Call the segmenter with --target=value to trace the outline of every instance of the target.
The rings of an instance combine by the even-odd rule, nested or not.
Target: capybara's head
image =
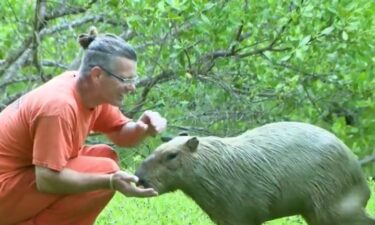
[[[139,177],[138,185],[140,185],[146,188],[151,187],[153,188],[161,194],[167,192],[174,191],[181,188],[180,186],[184,179],[189,179],[188,172],[191,170],[194,159],[199,143],[198,138],[189,136],[178,136],[168,142],[161,145],[148,157],[144,160],[136,172],[135,175]]]

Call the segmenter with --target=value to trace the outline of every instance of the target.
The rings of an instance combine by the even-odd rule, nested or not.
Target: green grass
[[[214,225],[200,208],[190,199],[180,192],[177,192],[146,199],[127,198],[117,193],[114,198],[100,215],[95,225],[151,225]],[[294,216],[268,222],[267,225],[305,225],[306,223],[298,217]],[[368,205],[367,210],[371,215],[375,216],[375,185],[373,181],[371,185],[372,195]]]

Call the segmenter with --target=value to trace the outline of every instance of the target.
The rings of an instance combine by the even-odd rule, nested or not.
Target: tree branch
[[[244,25],[244,23],[242,20],[241,23],[237,31],[235,39],[235,42],[232,44],[231,51],[232,52],[234,53],[236,51],[236,47],[239,45],[237,44],[243,40],[245,39],[242,39],[242,33]]]
[[[29,77],[18,78],[12,79],[2,83],[0,83],[0,89],[4,89],[9,85],[17,83],[25,82],[29,82],[36,81],[38,80],[36,76],[27,76]]]
[[[99,14],[101,15],[90,16],[86,16],[80,19],[73,21],[69,23],[65,23],[52,27],[48,29],[43,29],[39,34],[41,39],[47,35],[48,35],[64,30],[74,27],[79,26],[86,23],[91,22],[93,21],[98,22],[103,20],[104,16],[103,14]]]
[[[32,37],[31,37],[24,39],[27,40],[22,43],[24,43],[17,51],[12,54],[11,53],[7,59],[6,58],[0,70],[0,76],[2,75],[6,77],[8,77],[3,73],[7,73],[5,71],[9,68],[13,66],[11,65],[18,62],[16,61],[20,60],[20,58],[24,57],[26,51],[31,50],[28,48],[30,48],[32,41]],[[17,63],[19,64],[21,64],[22,63]]]
[[[33,39],[32,43],[33,59],[34,64],[42,81],[45,82],[44,74],[43,69],[39,60],[39,51],[40,39],[38,34],[39,32],[46,24],[45,16],[46,12],[46,0],[37,0],[35,13],[34,26]]]
[[[2,102],[0,102],[0,112],[4,110],[2,109],[5,109],[9,104],[13,102],[27,92],[25,91],[26,92],[21,92],[11,96],[6,99]]]
[[[164,71],[161,73],[153,78],[145,80],[146,81],[141,82],[139,86],[145,86],[143,90],[140,98],[136,104],[135,103],[135,107],[128,112],[125,112],[125,113],[128,117],[133,118],[135,114],[141,110],[146,101],[148,95],[151,90],[157,83],[164,82],[170,79],[175,75],[173,72],[169,71]]]
[[[59,9],[54,10],[50,13],[45,16],[45,19],[48,21],[62,17],[70,15],[73,15],[86,12],[89,8],[90,9],[93,4],[97,2],[97,0],[90,0],[92,1],[88,2],[86,6],[82,7],[66,7],[66,4],[60,2],[60,6],[56,7]]]
[[[67,8],[54,10],[53,12],[45,16],[45,19],[48,21],[56,19],[62,17],[70,15],[72,15],[86,12],[87,10],[87,8],[79,7],[81,8]]]
[[[10,64],[6,62],[5,64],[9,64],[7,69],[5,71],[3,75],[3,80],[7,81],[8,79],[9,81],[10,77],[15,76],[15,75],[20,68],[24,65],[32,54],[32,49],[31,49],[28,47],[27,47],[21,51],[21,55],[20,55]],[[3,71],[0,71],[0,75],[1,73]]]
[[[181,25],[179,25],[171,31],[167,37],[168,37],[167,39],[164,35],[163,37],[156,40],[148,41],[150,42],[145,42],[144,44],[133,47],[137,50],[143,49],[149,46],[158,45],[162,44],[164,42],[169,39],[172,39],[179,35],[182,32],[188,30],[188,29],[196,24],[196,22],[192,21],[188,21]]]
[[[49,67],[54,67],[64,69],[68,69],[68,66],[61,63],[47,60],[43,60],[41,63],[42,66]]]
[[[207,135],[207,134],[211,134],[207,128],[199,127],[191,127],[181,126],[179,125],[169,124],[168,127],[178,129],[184,131],[188,131],[188,132],[190,136],[190,132],[193,131],[192,133],[201,133],[201,134],[203,133]]]
[[[360,165],[362,166],[366,166],[366,165],[374,162],[375,160],[375,154],[374,154],[367,156],[359,160]]]
[[[29,58],[34,52],[32,46],[34,38],[34,34],[29,37],[25,39],[24,45],[20,47],[18,51],[14,54],[8,57],[0,70],[0,78],[2,74],[4,80],[8,80],[12,76],[14,76],[21,67],[27,62]],[[67,29],[87,23],[93,21],[100,21],[105,17],[102,15],[97,15],[95,16],[87,16],[75,21],[68,23],[61,24],[48,29],[44,28],[39,32],[38,36],[39,42],[44,37],[53,33]]]

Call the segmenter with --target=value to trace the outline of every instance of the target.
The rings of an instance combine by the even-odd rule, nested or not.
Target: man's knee
[[[118,163],[118,156],[116,152],[111,146],[104,144],[96,144],[98,145],[87,146],[83,147],[80,154],[83,155],[87,156],[106,157],[111,159]]]
[[[81,155],[71,160],[67,163],[66,167],[79,172],[101,173],[113,173],[119,170],[119,167],[116,161],[115,162],[112,158],[106,157],[97,157]]]
[[[103,172],[109,171],[106,173],[111,173],[120,170],[118,163],[111,158],[103,157],[101,157],[100,160],[101,161],[98,165]]]

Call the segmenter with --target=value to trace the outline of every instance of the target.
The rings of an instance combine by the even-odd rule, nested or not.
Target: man
[[[114,144],[127,147],[136,145],[146,137],[158,134],[166,128],[166,120],[156,112],[145,111],[138,121],[134,122],[123,115],[119,109],[124,95],[135,90],[137,78],[136,54],[131,46],[117,36],[111,35],[87,36],[80,36],[80,43],[85,50],[79,71],[68,71],[26,94],[10,105],[0,113],[0,225],[86,225],[93,224],[97,216],[117,191],[127,196],[142,197],[150,197],[158,194],[152,189],[137,188],[133,183],[138,178],[119,169],[115,151],[106,145],[84,146],[85,139],[91,131],[105,133]]]

